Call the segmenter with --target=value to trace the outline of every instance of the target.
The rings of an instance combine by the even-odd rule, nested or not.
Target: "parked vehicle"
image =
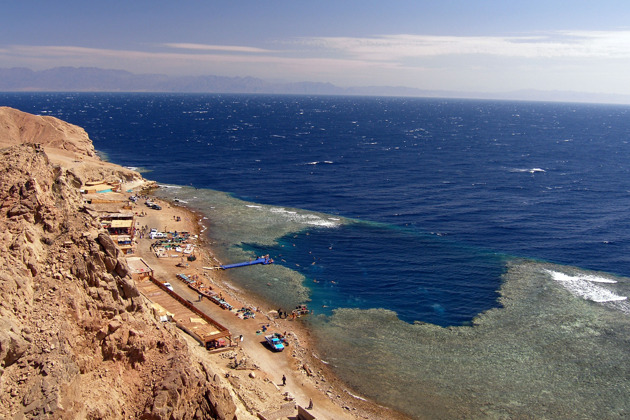
[[[277,352],[285,350],[284,349],[284,345],[282,341],[274,334],[272,335],[265,336],[265,339],[267,343],[271,348],[272,350]]]
[[[170,283],[167,282],[162,284],[171,291],[175,291],[174,290],[172,286]]]

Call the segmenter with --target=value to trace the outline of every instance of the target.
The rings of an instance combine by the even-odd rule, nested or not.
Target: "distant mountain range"
[[[253,77],[197,76],[170,76],[158,74],[136,74],[121,70],[94,68],[60,67],[38,71],[21,68],[0,68],[0,91],[5,92],[148,92],[276,94],[337,95],[424,97],[540,101],[608,103],[630,104],[630,95],[599,94],[562,91],[523,90],[499,93],[470,92],[439,90],[427,90],[398,86],[341,87],[328,83],[312,82],[284,83],[267,81]]]

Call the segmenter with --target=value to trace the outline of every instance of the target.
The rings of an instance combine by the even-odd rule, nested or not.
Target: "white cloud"
[[[597,32],[593,31],[564,31],[554,33],[525,36],[471,36],[436,36],[399,34],[365,38],[345,37],[325,37],[305,38],[298,41],[302,45],[319,49],[336,51],[348,56],[363,60],[386,61],[425,57],[452,55],[487,55],[507,57],[538,58],[630,58],[630,31]]]

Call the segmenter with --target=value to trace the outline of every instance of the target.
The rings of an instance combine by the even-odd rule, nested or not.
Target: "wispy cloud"
[[[487,55],[507,57],[540,58],[588,58],[630,58],[630,31],[561,31],[552,33],[522,36],[449,36],[408,35],[404,34],[369,37],[318,37],[301,39],[296,42],[306,47],[334,51],[357,59],[379,61],[402,60],[407,58],[452,55]]]
[[[0,67],[24,66],[39,69],[61,66],[114,68],[124,69],[134,72],[155,72],[173,75],[217,74],[224,75],[252,75],[260,77],[278,77],[303,79],[318,76],[333,77],[336,72],[354,73],[375,67],[372,62],[350,58],[326,57],[297,57],[275,51],[246,47],[235,48],[231,46],[201,46],[197,44],[185,44],[194,48],[185,47],[156,51],[123,50],[79,47],[75,46],[45,46],[11,45],[0,49]],[[387,69],[390,64],[384,63],[379,66]]]
[[[551,33],[522,36],[437,36],[400,34],[369,37],[317,37],[296,39],[285,42],[278,41],[278,45],[292,45],[290,49],[269,49],[243,45],[239,46],[190,43],[168,43],[149,46],[147,50],[127,50],[92,48],[72,46],[44,46],[8,45],[0,46],[0,65],[11,63],[36,64],[39,68],[48,60],[51,65],[100,66],[119,64],[118,68],[140,69],[143,64],[145,69],[166,71],[178,68],[190,72],[185,66],[196,64],[204,71],[218,68],[219,64],[264,65],[278,65],[286,70],[307,73],[322,71],[329,74],[372,66],[372,70],[413,69],[422,69],[427,59],[439,57],[458,57],[491,56],[500,58],[551,59],[630,59],[630,31],[564,31]]]
[[[148,51],[90,48],[73,46],[45,46],[11,45],[0,50],[1,58],[47,58],[54,59],[83,60],[88,66],[91,61],[98,61],[102,59],[129,60],[160,60],[174,62],[183,60],[201,63],[206,62],[210,63],[223,62],[246,63],[273,63],[289,65],[296,65],[302,62],[307,63],[317,61],[329,64],[345,62],[351,63],[355,66],[371,64],[352,59],[324,58],[307,58],[282,56],[279,51],[277,55],[271,54],[264,55],[256,54],[228,54],[234,51],[238,52],[245,51],[259,52],[263,51],[271,53],[273,51],[247,47],[240,48],[215,46],[217,48],[209,48],[206,53],[174,51]],[[205,50],[203,47],[197,50]]]
[[[175,49],[191,50],[202,51],[218,51],[225,52],[248,53],[272,53],[276,51],[254,47],[242,46],[218,45],[213,45],[190,43],[165,43],[164,46]]]
[[[39,70],[59,66],[93,67],[122,69],[137,73],[160,73],[173,76],[188,75],[206,75],[251,76],[276,80],[329,82],[341,85],[399,85],[435,89],[480,90],[483,86],[495,90],[522,89],[526,88],[579,90],[585,89],[602,92],[628,91],[624,84],[630,62],[630,31],[563,31],[515,36],[436,36],[404,34],[363,37],[317,37],[275,41],[270,49],[244,45],[226,45],[187,43],[146,44],[136,49],[114,49],[67,46],[0,45],[0,67],[24,66]]]

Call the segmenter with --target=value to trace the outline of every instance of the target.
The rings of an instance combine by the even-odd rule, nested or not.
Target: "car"
[[[164,286],[171,291],[175,291],[174,290],[171,284],[167,282],[163,283]]]
[[[154,231],[156,232],[151,231],[149,235],[150,239],[156,239],[165,238],[168,236],[165,234],[166,233]]]
[[[153,203],[155,204],[153,204],[150,206],[151,208],[156,210],[160,210],[162,209],[160,205]]]
[[[273,350],[277,352],[285,350],[284,349],[284,344],[275,334],[273,335],[264,336],[267,343],[271,348]]]

